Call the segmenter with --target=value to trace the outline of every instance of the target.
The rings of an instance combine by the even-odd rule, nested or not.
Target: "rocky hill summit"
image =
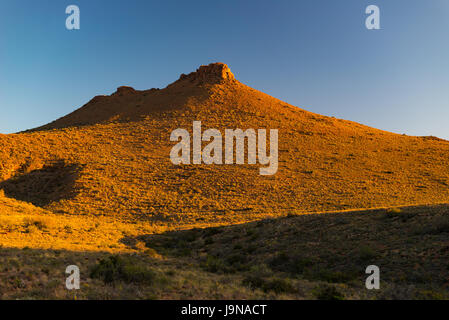
[[[7,196],[39,206],[51,211],[77,214],[131,217],[169,221],[178,226],[182,225],[244,222],[270,216],[279,216],[294,212],[318,212],[391,206],[445,203],[449,201],[449,172],[447,164],[449,159],[449,141],[401,135],[372,128],[358,123],[317,114],[289,104],[239,82],[224,63],[212,63],[182,77],[164,89],[136,90],[129,87],[120,87],[113,95],[97,96],[79,109],[51,123],[27,133],[0,136],[0,176],[6,181],[0,182]],[[174,165],[170,160],[170,151],[174,144],[170,139],[171,132],[179,127],[192,132],[192,121],[201,121],[203,130],[214,128],[223,133],[227,129],[277,129],[279,133],[279,167],[276,175],[260,177],[258,165]]]
[[[197,84],[209,84],[222,83],[226,81],[230,81],[235,80],[235,78],[229,67],[223,63],[210,63],[212,64],[200,66],[196,71],[189,74],[181,74],[180,79],[174,83],[187,82]]]

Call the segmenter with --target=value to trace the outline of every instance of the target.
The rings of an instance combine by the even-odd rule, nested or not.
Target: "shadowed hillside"
[[[449,206],[435,206],[369,210],[346,213],[300,215],[229,226],[149,234],[122,237],[119,242],[127,246],[118,254],[112,255],[102,251],[55,250],[60,242],[48,250],[26,248],[22,250],[0,248],[0,260],[2,285],[0,292],[1,299],[73,299],[73,291],[66,290],[63,271],[69,262],[79,265],[83,276],[80,290],[76,292],[77,299],[369,299],[448,299],[448,264]],[[381,273],[381,290],[365,290],[365,268],[372,264],[379,266]],[[39,224],[28,220],[22,227],[48,229],[52,234],[58,226],[50,225],[51,219]],[[93,230],[94,237],[100,235]],[[60,233],[56,239],[64,238]]]

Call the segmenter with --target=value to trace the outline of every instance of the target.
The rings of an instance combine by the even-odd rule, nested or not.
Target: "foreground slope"
[[[152,234],[125,237],[121,241],[131,248],[140,247],[139,253],[123,253],[111,255],[104,252],[82,252],[78,250],[0,249],[1,282],[0,299],[53,299],[58,298],[73,299],[75,294],[77,299],[449,299],[448,282],[449,273],[448,264],[449,206],[434,206],[371,210],[347,213],[332,213],[292,216],[237,225]],[[80,266],[82,275],[81,290],[66,291],[64,270],[69,263]],[[373,264],[381,268],[380,290],[365,290],[365,267]]]
[[[269,216],[279,216],[291,213],[314,212],[415,204],[433,204],[447,202],[449,198],[449,142],[431,137],[413,137],[386,132],[348,121],[323,116],[302,110],[249,87],[236,80],[225,64],[213,64],[186,75],[166,88],[141,91],[122,86],[113,95],[96,97],[80,109],[45,126],[23,133],[0,136],[0,169],[1,187],[7,197],[23,201],[57,214],[100,216],[144,220],[178,228],[249,221]],[[231,129],[262,128],[279,130],[279,171],[273,176],[259,176],[259,165],[173,165],[169,158],[170,150],[174,143],[169,140],[171,131],[177,128],[191,129],[193,120],[201,120],[204,128]]]

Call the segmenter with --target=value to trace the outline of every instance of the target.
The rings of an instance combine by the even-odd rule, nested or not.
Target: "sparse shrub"
[[[25,282],[21,279],[19,278],[15,278],[14,281],[14,286],[19,289],[23,288],[27,287],[26,286]]]
[[[303,272],[314,265],[314,261],[310,258],[306,257],[296,256],[290,257],[287,253],[283,252],[272,259],[269,264],[274,270],[283,272],[287,272],[295,275],[305,273]]]
[[[287,213],[287,218],[293,218],[298,216],[298,214],[293,210],[289,210]]]
[[[250,241],[254,241],[258,239],[259,238],[259,234],[255,233],[251,235],[249,239]]]
[[[423,290],[419,292],[418,293],[417,298],[421,300],[444,300],[448,299],[448,296],[440,292],[436,292],[431,290]]]
[[[155,249],[151,248],[145,248],[145,254],[146,254],[151,257],[155,258],[159,258],[161,257]]]
[[[405,277],[405,281],[408,283],[421,284],[431,283],[432,281],[432,276],[422,270],[411,270],[406,273]]]
[[[154,281],[155,277],[154,271],[143,265],[136,263],[136,261],[132,261],[128,258],[124,258],[117,255],[113,255],[99,261],[99,263],[92,268],[90,274],[91,278],[99,279],[107,283],[112,283],[116,281],[123,281],[127,283],[139,283],[150,284]]]
[[[192,242],[197,239],[197,233],[188,233],[180,235],[175,233],[171,233],[166,236],[162,238],[157,240],[157,242],[149,242],[145,245],[148,247],[151,245],[155,249],[162,254],[166,254],[171,253],[180,256],[189,256],[191,253]]]
[[[350,222],[346,217],[340,216],[338,216],[334,218],[334,221],[336,225],[345,225],[350,223]]]
[[[230,256],[226,259],[226,262],[231,265],[239,264],[243,264],[243,263],[247,262],[247,257],[241,254],[237,253]]]
[[[259,288],[260,289],[264,287],[265,282],[264,278],[260,276],[253,275],[245,278],[242,282],[242,284],[249,287],[254,290]]]
[[[267,281],[264,287],[264,291],[272,291],[279,294],[280,293],[293,293],[297,292],[296,288],[294,287],[288,279],[278,278],[274,278],[273,280]]]
[[[67,233],[72,233],[73,231],[72,232],[72,227],[69,225],[65,225],[64,227],[64,231]]]
[[[354,274],[351,272],[346,272],[344,273],[340,271],[334,271],[327,269],[321,269],[315,268],[313,269],[309,269],[304,273],[304,277],[308,279],[313,280],[323,281],[331,283],[345,283],[350,281],[355,278]]]
[[[48,228],[47,224],[46,223],[43,219],[37,219],[25,218],[23,221],[23,225],[27,230],[29,232],[36,229],[42,231]]]
[[[397,214],[402,212],[403,211],[399,208],[395,207],[393,208],[391,208],[387,209],[387,213],[392,214]]]
[[[230,256],[226,259],[226,262],[230,267],[228,271],[241,271],[249,269],[247,268],[249,267],[245,264],[249,261],[248,260],[247,256],[237,253]]]
[[[378,253],[372,248],[367,246],[363,246],[359,248],[358,256],[359,260],[363,262],[369,262],[374,259],[378,256]]]
[[[428,223],[429,224],[419,226],[414,229],[413,233],[417,235],[436,235],[444,233],[449,233],[449,216],[438,216],[434,218]]]
[[[344,295],[334,286],[326,285],[316,287],[313,293],[318,300],[344,300]]]
[[[168,276],[171,277],[175,276],[176,272],[173,270],[168,270],[164,273]]]
[[[213,228],[208,228],[203,230],[203,236],[206,237],[210,237],[217,234],[221,233],[224,231],[220,228],[215,227]]]
[[[244,249],[243,249],[245,253],[250,254],[254,253],[257,249],[258,247],[255,245],[249,245]]]
[[[181,247],[177,252],[179,256],[190,256],[192,254],[192,250],[190,248],[183,246],[185,247]]]
[[[29,233],[31,234],[37,232],[38,232],[39,229],[34,225],[30,225],[26,227],[25,233]]]
[[[278,278],[268,279],[268,280],[256,275],[252,275],[245,278],[242,283],[247,286],[253,289],[260,289],[266,292],[272,291],[278,294],[283,293],[295,293],[298,291],[295,287],[288,279]]]
[[[186,231],[180,235],[180,240],[183,241],[188,242],[192,242],[196,240],[200,235],[196,230],[188,230],[190,231]]]
[[[246,232],[246,236],[249,236],[250,237],[255,235],[256,234],[256,230],[252,229],[247,229]]]
[[[249,270],[252,275],[263,277],[267,277],[271,275],[272,275],[273,271],[265,264],[255,264]]]
[[[415,287],[411,285],[406,286],[402,286],[394,284],[394,285],[386,287],[386,288],[381,291],[382,293],[380,297],[378,297],[382,300],[411,300],[417,296]]]
[[[202,262],[200,266],[205,271],[211,272],[214,273],[223,272],[227,272],[228,270],[224,261],[216,257],[212,256],[208,256],[206,260],[207,261]]]
[[[274,258],[270,261],[270,266],[274,267],[278,267],[286,264],[290,261],[290,257],[284,252],[281,252]]]
[[[385,213],[382,217],[385,219],[393,219],[398,218],[402,216],[403,216],[402,211],[400,208],[389,208],[387,209],[386,209]]]
[[[21,261],[17,258],[9,258],[7,262],[8,262],[7,265],[18,269],[19,268],[21,267]]]
[[[236,253],[228,256],[227,258],[223,259],[217,256],[211,255],[207,256],[206,260],[200,263],[201,268],[206,271],[216,273],[234,273],[238,271],[245,271],[249,269],[248,262],[248,257],[241,253]]]
[[[414,217],[415,217],[416,214],[412,212],[403,212],[401,208],[390,208],[386,210],[384,217],[387,219],[391,219],[396,220],[398,219],[402,222],[406,222]]]

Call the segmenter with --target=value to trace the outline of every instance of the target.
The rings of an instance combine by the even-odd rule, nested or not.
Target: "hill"
[[[288,104],[249,87],[236,80],[225,64],[211,64],[179,79],[164,89],[141,91],[121,87],[111,96],[96,97],[80,109],[47,125],[27,132],[1,136],[0,175],[2,181],[0,186],[8,197],[31,203],[55,213],[113,216],[120,219],[141,219],[179,225],[230,223],[249,221],[269,216],[279,216],[287,214],[417,204],[435,204],[449,200],[449,171],[447,165],[449,154],[449,142],[437,139],[399,135],[375,129],[352,122],[318,115]],[[194,120],[202,121],[203,129],[216,128],[222,132],[228,128],[279,129],[279,170],[274,176],[259,176],[258,171],[259,165],[173,165],[169,158],[170,150],[174,143],[170,141],[170,133],[178,127],[191,131]]]
[[[327,284],[336,285],[345,298],[443,297],[447,272],[447,206],[435,206],[449,201],[449,142],[432,137],[416,137],[394,134],[349,121],[318,115],[288,104],[240,83],[226,65],[216,62],[181,77],[165,88],[140,91],[121,86],[111,96],[97,96],[79,109],[44,126],[16,134],[0,135],[0,265],[6,266],[0,278],[5,285],[0,297],[9,298],[51,297],[71,298],[62,285],[53,285],[67,263],[80,264],[84,275],[90,274],[87,284],[80,294],[80,298],[295,298],[332,297],[338,293]],[[175,142],[169,141],[172,130],[183,128],[192,133],[192,121],[201,121],[203,129],[279,129],[279,166],[276,175],[259,175],[260,164],[228,165],[174,165],[170,160],[170,152]],[[388,291],[369,296],[361,283],[365,276],[362,267],[367,263],[378,263],[389,269],[386,275]],[[105,266],[131,271],[105,284],[101,269]],[[408,291],[409,283],[420,287]],[[261,266],[258,270],[250,269],[250,265]],[[121,282],[119,291],[114,282]],[[404,274],[410,267],[415,271]]]

